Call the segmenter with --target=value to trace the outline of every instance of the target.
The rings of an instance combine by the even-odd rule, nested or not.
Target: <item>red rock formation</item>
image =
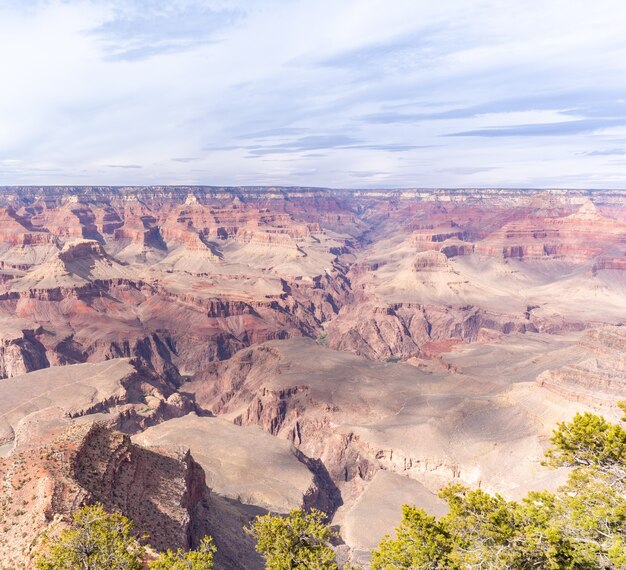
[[[32,246],[53,244],[55,241],[53,236],[48,231],[34,231],[29,228],[29,223],[18,216],[12,207],[7,208],[0,208],[0,244],[7,244],[11,246]]]
[[[47,367],[49,363],[44,346],[38,340],[35,331],[24,330],[21,335],[11,338],[3,338],[0,342],[0,379],[14,376]]]
[[[537,331],[536,325],[523,315],[515,316],[488,312],[478,307],[469,306],[455,308],[405,303],[385,306],[375,306],[364,304],[347,306],[326,328],[328,346],[336,350],[342,350],[377,360],[394,358],[407,359],[421,355],[422,347],[434,341],[452,340],[470,342],[478,340],[480,332],[487,329],[508,334],[515,332]]]
[[[23,329],[46,331],[37,335],[39,357],[30,366],[14,347],[3,375],[51,363],[69,363],[121,356],[139,357],[154,370],[175,377],[177,368],[189,373],[217,358],[227,358],[243,347],[274,338],[322,335],[327,324],[329,346],[379,358],[417,357],[423,344],[450,338],[473,342],[481,328],[502,332],[583,328],[586,322],[562,322],[539,301],[530,303],[542,309],[526,313],[525,308],[492,307],[490,295],[503,295],[483,288],[470,297],[465,276],[456,269],[455,261],[487,255],[501,259],[562,261],[581,267],[600,280],[607,271],[623,271],[626,248],[626,223],[620,218],[622,194],[612,191],[594,196],[602,214],[589,201],[580,206],[583,193],[529,193],[511,190],[352,192],[299,188],[86,188],[18,188],[20,205],[0,210],[0,314],[24,319]],[[73,239],[87,237],[96,240],[68,246]],[[9,204],[8,194],[0,192],[0,203]],[[450,295],[438,302],[439,287]],[[407,259],[406,268],[396,266],[399,258]],[[554,277],[565,271],[555,264]],[[407,268],[413,279],[400,275]],[[398,280],[391,274],[398,267]]]
[[[579,362],[560,368],[544,372],[536,380],[538,385],[574,401],[591,405],[603,405],[614,406],[616,402],[626,398],[626,327],[607,327],[588,331],[579,342]]]
[[[132,444],[128,436],[95,424],[89,430],[77,449],[75,456],[70,459],[74,479],[89,495],[86,500],[95,500],[121,512],[133,520],[140,531],[148,533],[151,545],[160,550],[179,547],[189,548],[195,546],[205,533],[198,532],[204,527],[204,532],[209,532],[206,523],[209,499],[203,470],[193,459],[187,449],[175,454],[158,453]]]
[[[188,453],[156,452],[132,444],[128,437],[105,426],[96,424],[74,426],[53,440],[37,443],[15,455],[0,460],[0,476],[3,482],[3,498],[15,506],[15,513],[5,509],[0,515],[5,525],[5,539],[0,544],[0,560],[14,568],[33,568],[32,554],[40,545],[44,531],[56,532],[65,525],[73,511],[81,505],[99,501],[108,509],[118,510],[133,520],[139,535],[148,534],[152,545],[160,549],[193,546],[206,533],[212,532],[206,523],[210,500],[202,470]]]
[[[626,223],[610,219],[601,215],[591,201],[586,201],[577,212],[568,216],[556,217],[529,217],[509,223],[496,232],[476,244],[475,251],[480,254],[507,258],[528,259],[540,259],[548,257],[560,258],[568,261],[579,262],[591,259],[613,249],[614,245],[621,245],[623,250],[626,240]]]
[[[621,328],[589,332],[575,354],[572,338],[555,334],[622,322],[626,304],[626,226],[623,192],[538,192],[502,189],[456,190],[341,191],[307,188],[156,187],[21,188],[0,191],[0,321],[0,377],[19,377],[0,382],[0,442],[16,447],[0,467],[4,481],[12,482],[23,464],[33,465],[32,480],[42,481],[32,508],[35,533],[46,527],[45,514],[63,517],[81,501],[102,499],[130,514],[161,545],[190,545],[197,532],[193,520],[212,521],[227,568],[256,568],[239,558],[240,544],[229,544],[225,532],[237,534],[250,511],[209,496],[209,510],[195,519],[194,508],[207,502],[199,472],[188,454],[169,456],[140,449],[111,427],[130,433],[190,411],[219,413],[241,425],[252,424],[292,442],[317,483],[304,503],[334,510],[342,500],[352,502],[381,468],[436,486],[454,480],[505,487],[514,461],[522,465],[517,486],[533,478],[551,422],[563,420],[564,397],[582,403],[610,403],[624,396]],[[36,538],[18,514],[19,525],[0,549],[0,559],[12,565],[9,541],[21,562]],[[93,414],[107,414],[111,425],[59,436],[70,424],[90,423]],[[543,363],[544,346],[554,347],[549,373]],[[95,369],[99,373],[76,382],[76,370]],[[43,450],[43,438],[61,437],[53,449]],[[462,363],[466,351],[472,351],[476,364]],[[538,383],[556,396],[529,384],[541,372]]]

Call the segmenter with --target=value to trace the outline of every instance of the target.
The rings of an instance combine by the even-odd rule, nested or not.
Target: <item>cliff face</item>
[[[438,359],[436,367],[427,359],[412,366],[394,362],[382,363],[329,349],[306,339],[275,341],[242,350],[229,360],[213,363],[184,386],[202,408],[240,426],[256,426],[296,447],[308,461],[317,463],[338,489],[342,504],[332,521],[341,527],[342,536],[360,561],[368,560],[368,550],[396,525],[399,505],[413,502],[440,514],[436,493],[443,485],[459,482],[517,499],[530,490],[555,489],[563,483],[566,474],[542,466],[543,455],[556,422],[570,419],[576,412],[589,410],[590,401],[571,401],[570,395],[544,390],[533,381],[547,370],[575,366],[582,359],[576,342],[581,333],[557,336],[546,333],[515,333],[499,335],[483,334],[480,343],[448,345],[429,346]],[[371,501],[395,507],[383,524],[378,511],[365,508]],[[615,400],[626,397],[626,388],[615,385]],[[590,332],[579,343],[588,344],[598,333]],[[622,347],[619,340],[612,339],[616,350]]]
[[[608,244],[622,241],[626,233],[626,226],[624,222],[603,216],[591,200],[586,200],[577,211],[567,216],[549,217],[540,214],[507,223],[501,228],[476,245],[475,251],[480,254],[522,259],[543,259],[549,257],[574,261],[582,261],[586,259],[592,259],[606,251]]]
[[[72,512],[82,504],[99,501],[109,509],[119,510],[132,519],[141,535],[149,534],[149,543],[157,549],[195,546],[204,535],[211,534],[220,548],[218,568],[241,570],[262,568],[251,540],[240,530],[257,512],[235,500],[230,503],[217,496],[210,496],[204,470],[190,453],[188,440],[180,433],[180,444],[147,449],[133,443],[127,435],[187,414],[196,407],[189,397],[176,391],[166,379],[124,358],[93,364],[81,364],[53,367],[6,379],[0,385],[0,479],[3,483],[2,500],[6,508],[1,512],[10,541],[0,544],[0,561],[12,568],[22,568],[39,545],[43,532],[63,526]],[[314,475],[293,456],[293,460],[308,474],[310,486],[302,491],[306,498],[314,501],[323,493],[314,482]],[[221,454],[213,457],[216,462]]]
[[[338,255],[349,250],[348,239],[292,214],[279,196],[263,208],[254,202],[245,205],[227,193],[202,204],[189,193],[180,204],[178,190],[143,201],[124,191],[105,197],[89,189],[68,194],[31,190],[15,190],[11,196],[0,194],[0,200],[22,198],[22,204],[8,207],[4,214],[11,231],[0,235],[0,318],[6,318],[7,326],[17,330],[15,338],[6,339],[0,372],[4,377],[54,364],[93,362],[108,358],[135,357],[156,372],[176,381],[179,369],[186,373],[211,360],[227,358],[243,347],[269,339],[318,334],[322,322],[333,317],[351,295]],[[53,237],[36,243],[28,236],[33,233]],[[39,330],[26,341],[20,338],[29,330]]]
[[[8,331],[2,331],[0,338],[0,379],[14,376],[50,366],[46,353],[46,349],[37,337],[42,334],[42,330],[31,330],[25,329],[20,331],[18,330],[12,333]]]
[[[330,403],[311,386],[311,381],[304,380],[306,372],[300,370],[296,377],[303,383],[291,383],[290,378],[298,348],[304,349],[301,355],[308,363],[311,344],[303,342],[288,343],[295,350],[287,356],[283,350],[288,346],[281,342],[279,346],[268,344],[242,351],[229,361],[214,364],[184,388],[193,392],[199,404],[213,413],[230,419],[240,426],[255,425],[272,435],[287,439],[303,453],[303,459],[318,461],[334,483],[349,481],[356,477],[369,478],[378,467],[369,453],[359,453],[356,438],[349,434],[343,434],[331,427],[344,410]],[[312,352],[317,356],[325,356],[323,348]],[[358,416],[362,411],[355,408],[351,411]],[[307,365],[305,369],[315,374]],[[333,381],[332,376],[327,379]]]
[[[210,488],[222,497],[271,511],[285,513],[292,509],[315,507],[332,515],[339,505],[337,490],[319,465],[305,457],[292,445],[282,439],[273,437],[255,427],[242,427],[220,418],[190,414],[184,417],[163,422],[134,437],[135,441],[145,446],[164,448],[188,446],[194,457],[204,468]]]
[[[580,361],[567,366],[547,371],[538,376],[537,385],[574,401],[592,405],[614,406],[616,402],[626,397],[626,327],[606,327],[588,331],[578,343]]]
[[[475,342],[479,339],[481,331],[486,329],[505,334],[524,332],[537,332],[538,328],[526,314],[513,315],[501,314],[471,305],[463,307],[442,307],[430,304],[422,305],[415,303],[392,303],[386,306],[378,306],[364,303],[344,308],[335,320],[327,326],[328,346],[336,350],[341,350],[378,360],[397,358],[404,360],[414,357],[424,356],[432,342],[454,340],[469,342]]]
[[[6,497],[4,512],[9,540],[1,544],[0,559],[13,567],[24,561],[42,530],[85,501],[99,500],[130,515],[156,546],[190,546],[208,529],[216,536],[221,567],[248,570],[263,567],[240,527],[255,514],[313,505],[327,510],[359,545],[375,543],[381,536],[362,536],[371,526],[358,505],[384,486],[399,504],[425,499],[442,485],[454,480],[515,496],[539,480],[542,487],[558,483],[539,464],[552,427],[585,406],[608,404],[625,397],[622,326],[626,309],[626,192],[536,191],[503,189],[347,191],[313,188],[107,187],[25,188],[0,189],[0,449]],[[200,464],[215,492],[208,496]],[[126,438],[126,433],[150,446],[147,450]]]
[[[189,548],[195,546],[208,530],[206,523],[209,501],[204,472],[188,451],[160,453],[133,445],[128,436],[95,424],[90,429],[76,451],[71,464],[73,477],[79,485],[89,493],[89,499],[99,501],[111,508],[119,510],[134,521],[137,527],[148,534],[150,544],[159,550],[178,547]]]
[[[518,395],[509,395],[514,384],[513,370],[528,368],[516,362],[520,357],[540,364],[532,365],[543,371],[551,362],[575,359],[574,353],[561,354],[560,347],[546,351],[544,343],[531,344],[510,360],[511,372],[504,376],[489,371],[484,378],[482,372],[458,374],[453,368],[435,373],[397,363],[373,363],[365,359],[328,349],[307,341],[295,340],[269,343],[242,351],[228,361],[215,363],[184,388],[194,394],[199,405],[240,425],[256,425],[269,433],[290,441],[307,457],[320,461],[346,501],[381,468],[416,479],[434,491],[444,484],[457,480],[469,484],[484,483],[502,491],[525,482],[541,459],[545,433],[549,433],[553,415],[546,414],[546,427],[536,424],[533,412],[514,402]],[[535,458],[535,466],[527,465],[512,476],[505,465],[519,452]]]
[[[0,378],[53,365],[100,361],[107,358],[132,357],[175,384],[215,360],[227,359],[241,349],[267,340],[327,335],[328,345],[375,359],[423,357],[427,344],[452,339],[474,343],[482,328],[504,334],[527,331],[568,331],[603,323],[616,324],[621,317],[626,253],[626,223],[622,218],[620,192],[535,192],[516,190],[469,190],[341,191],[307,188],[211,188],[207,187],[83,188],[21,188],[0,190],[0,320],[11,333],[0,339]],[[587,310],[579,318],[564,301],[571,298]],[[615,303],[600,303],[605,288]]]
[[[73,511],[81,505],[99,501],[109,509],[119,510],[134,521],[139,535],[146,533],[150,536],[150,543],[159,548],[191,547],[208,529],[206,523],[209,506],[209,491],[205,484],[203,471],[187,453],[158,453],[133,445],[128,437],[101,424],[73,426],[58,437],[0,460],[0,471],[3,483],[3,500],[7,507],[1,515],[5,526],[5,540],[0,545],[0,559],[14,568],[34,567],[30,555],[39,546],[44,531],[53,531],[64,525]]]

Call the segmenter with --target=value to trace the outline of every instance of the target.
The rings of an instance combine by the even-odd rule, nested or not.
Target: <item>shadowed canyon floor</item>
[[[2,516],[9,532],[0,549],[0,561],[9,567],[27,567],[44,529],[57,524],[79,503],[95,499],[126,512],[157,546],[192,546],[206,531],[216,536],[220,568],[261,568],[262,564],[241,528],[255,514],[312,505],[327,511],[342,533],[341,555],[363,564],[376,542],[398,522],[401,503],[416,503],[437,514],[443,507],[435,492],[453,480],[518,498],[530,489],[555,488],[566,475],[540,465],[553,425],[591,407],[615,417],[615,403],[626,396],[626,192],[471,190],[346,191],[306,188],[211,188],[207,187],[51,188],[0,188],[0,473],[4,484]],[[8,524],[18,500],[24,513]],[[149,509],[140,506],[138,497],[148,497]]]

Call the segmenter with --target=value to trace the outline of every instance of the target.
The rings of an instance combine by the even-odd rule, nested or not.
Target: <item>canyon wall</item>
[[[516,497],[532,488],[554,488],[563,477],[540,465],[553,426],[582,409],[600,409],[613,418],[617,401],[625,398],[626,242],[625,191],[462,189],[337,190],[320,188],[155,186],[151,187],[0,187],[0,455],[5,488],[4,518],[9,540],[1,544],[0,561],[24,564],[46,528],[66,525],[68,513],[82,503],[98,500],[129,515],[156,547],[193,546],[205,531],[215,535],[220,568],[262,568],[262,562],[241,527],[256,514],[314,506],[326,510],[340,528],[348,552],[365,552],[395,523],[391,514],[380,527],[363,515],[383,488],[395,502],[417,502],[434,511],[440,507],[434,494],[442,485],[455,481]]]

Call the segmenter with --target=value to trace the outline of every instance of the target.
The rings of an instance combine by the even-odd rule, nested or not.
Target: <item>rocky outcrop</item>
[[[614,406],[616,402],[626,398],[626,327],[606,327],[587,331],[578,344],[580,362],[542,373],[537,379],[537,384],[570,400],[590,405]]]
[[[626,271],[626,256],[621,257],[601,257],[597,258],[592,267],[592,272],[595,276],[599,271],[607,270],[622,271]]]
[[[472,243],[466,243],[459,240],[447,240],[446,245],[442,246],[439,250],[448,258],[467,255],[473,254],[475,250],[475,245]]]
[[[84,361],[97,362],[119,358],[132,358],[144,368],[165,379],[173,385],[178,385],[181,381],[178,369],[171,361],[175,356],[171,342],[167,337],[164,341],[158,334],[155,333],[146,337],[142,338],[117,341],[97,342],[89,346],[81,346],[83,353],[86,357]]]
[[[112,425],[124,431],[132,433],[165,419],[177,417],[195,409],[193,400],[174,391],[174,386],[164,378],[156,375],[136,362],[125,359],[117,359],[93,364],[79,364],[47,368],[4,380],[0,384],[0,443],[15,450],[52,437],[76,419],[88,420],[95,414],[106,414]]]
[[[326,403],[314,401],[311,397],[310,388],[305,386],[296,386],[283,390],[262,390],[261,394],[254,396],[245,409],[233,419],[235,423],[242,426],[255,425],[276,436],[285,437],[297,446],[304,456],[317,460],[334,484],[349,482],[355,479],[370,479],[380,467],[372,450],[362,443],[354,433],[333,433],[331,427],[335,410]],[[233,402],[223,408],[215,408],[216,414],[231,409]],[[334,512],[336,505],[329,511]],[[236,401],[240,402],[238,393]]]
[[[294,508],[319,508],[330,514],[334,513],[340,502],[337,491],[321,463],[309,459],[283,439],[274,437],[255,427],[242,427],[219,418],[190,414],[183,417],[163,422],[135,436],[134,440],[142,445],[163,448],[178,448],[182,445],[188,446],[195,459],[203,466],[208,482],[214,493],[226,498],[272,511],[285,513]]]
[[[209,409],[213,414],[233,416],[234,423],[241,426],[254,425],[275,436],[286,438],[296,446],[302,454],[301,459],[322,475],[335,482],[350,480],[356,475],[365,476],[371,467],[364,456],[361,461],[353,461],[358,455],[349,436],[331,434],[329,429],[333,412],[337,410],[325,403],[314,401],[309,385],[290,385],[283,388],[271,388],[266,379],[287,370],[283,353],[270,345],[261,346],[239,352],[234,358],[224,363],[215,363],[195,379],[187,389],[192,390],[200,405]],[[319,465],[315,468],[315,461],[320,461]]]
[[[55,239],[49,232],[43,231],[34,231],[28,220],[21,217],[17,214],[14,208],[10,207],[6,208],[0,208],[0,244],[5,244],[11,246],[18,246],[22,247],[35,246],[42,246],[55,244]]]
[[[15,511],[5,509],[0,515],[5,525],[5,540],[0,543],[0,560],[14,568],[30,568],[33,563],[31,555],[40,545],[44,532],[56,532],[65,525],[73,511],[81,505],[99,501],[108,509],[120,511],[134,521],[139,536],[149,535],[149,542],[159,548],[192,547],[209,529],[206,523],[210,499],[203,472],[188,453],[156,452],[132,444],[128,437],[101,424],[72,426],[59,436],[0,460],[0,474],[5,504],[15,505]]]
[[[204,472],[188,451],[157,453],[153,450],[145,449],[131,443],[129,436],[111,430],[95,423],[88,431],[71,460],[71,468],[74,480],[89,494],[84,500],[98,501],[113,509],[118,510],[133,520],[140,530],[148,534],[151,545],[160,550],[179,547],[188,548],[195,546],[208,531],[206,520],[209,501]]]
[[[455,340],[466,342],[476,342],[481,332],[485,329],[506,334],[517,332],[536,331],[537,327],[528,316],[523,315],[517,316],[487,312],[479,307],[444,307],[406,303],[398,303],[388,306],[373,306],[369,304],[348,307],[340,312],[339,316],[326,327],[328,346],[336,350],[341,350],[378,360],[398,358],[403,360],[425,355],[423,348],[432,341]]]
[[[414,259],[413,265],[416,272],[425,271],[434,271],[447,270],[449,266],[447,260],[447,256],[443,253],[431,251],[429,251],[418,254]]]
[[[18,315],[24,322],[23,330],[46,329],[36,340],[44,347],[6,348],[9,352],[2,376],[51,364],[68,364],[124,356],[141,359],[145,366],[177,382],[178,373],[192,374],[215,359],[224,359],[255,343],[298,336],[326,337],[329,346],[377,359],[421,357],[425,343],[453,338],[474,343],[481,328],[502,332],[583,328],[591,318],[585,317],[578,322],[561,322],[562,309],[545,288],[546,282],[568,280],[575,266],[586,283],[571,285],[577,291],[588,285],[588,296],[582,303],[601,313],[597,298],[606,272],[621,273],[626,251],[626,230],[621,217],[621,192],[598,193],[590,203],[588,192],[534,192],[497,189],[473,190],[338,191],[306,188],[232,188],[180,187],[118,188],[91,187],[85,188],[22,188],[0,193],[0,270],[0,317]],[[478,268],[485,256],[494,260],[492,280]],[[520,261],[527,265],[522,276],[512,265]],[[525,317],[526,305],[541,307]],[[593,318],[593,324],[616,320]],[[532,300],[525,299],[533,288],[537,291]]]
[[[37,337],[43,333],[41,328],[37,330],[28,330],[16,331],[12,334],[6,332],[0,336],[0,379],[4,378],[8,378],[50,366],[46,353],[46,349]]]
[[[527,217],[507,223],[500,229],[475,245],[476,253],[492,256],[501,256],[505,259],[511,258],[529,260],[549,257],[562,259],[572,262],[579,262],[596,257],[611,249],[611,244],[623,241],[626,237],[626,223],[602,216],[591,200],[586,200],[578,211],[568,216],[546,217]]]
[[[162,422],[186,415],[196,409],[191,397],[177,392],[163,379],[124,358],[101,363],[53,367],[3,381],[0,385],[0,455],[0,477],[4,500],[20,506],[15,515],[5,510],[0,516],[11,524],[10,543],[0,543],[0,560],[20,569],[39,546],[43,531],[62,528],[72,512],[82,504],[100,500],[109,509],[119,510],[134,520],[139,536],[149,535],[148,542],[158,549],[195,546],[206,533],[214,536],[220,550],[217,569],[259,570],[262,566],[251,539],[240,530],[258,511],[248,509],[235,500],[229,503],[222,498],[209,496],[204,471],[191,455],[186,445],[145,449],[131,442],[127,434],[139,432]],[[316,485],[311,485],[310,499],[321,492]]]
[[[527,484],[527,478],[539,470],[546,438],[554,424],[554,418],[569,413],[567,406],[547,414],[545,427],[539,424],[533,411],[514,403],[516,397],[504,378],[492,373],[488,381],[480,376],[456,374],[452,371],[424,372],[415,367],[398,363],[376,363],[341,352],[334,352],[304,339],[269,343],[241,351],[228,361],[216,363],[185,386],[202,408],[242,426],[253,425],[290,442],[308,458],[319,461],[332,481],[339,489],[344,503],[352,501],[364,484],[382,469],[419,481],[434,492],[449,482],[458,481],[471,485],[483,484],[493,489],[506,490]],[[536,346],[529,345],[530,357],[521,346],[520,354],[528,361],[521,368],[540,367],[535,362],[554,362],[549,350],[544,356],[544,344],[538,341]],[[533,457],[518,473],[511,475],[512,448]],[[561,355],[557,345],[555,353],[562,362],[576,357],[573,352]]]
[[[77,240],[67,242],[60,251],[58,257],[63,263],[70,264],[78,260],[88,258],[105,258],[108,256],[99,242],[91,240]]]

